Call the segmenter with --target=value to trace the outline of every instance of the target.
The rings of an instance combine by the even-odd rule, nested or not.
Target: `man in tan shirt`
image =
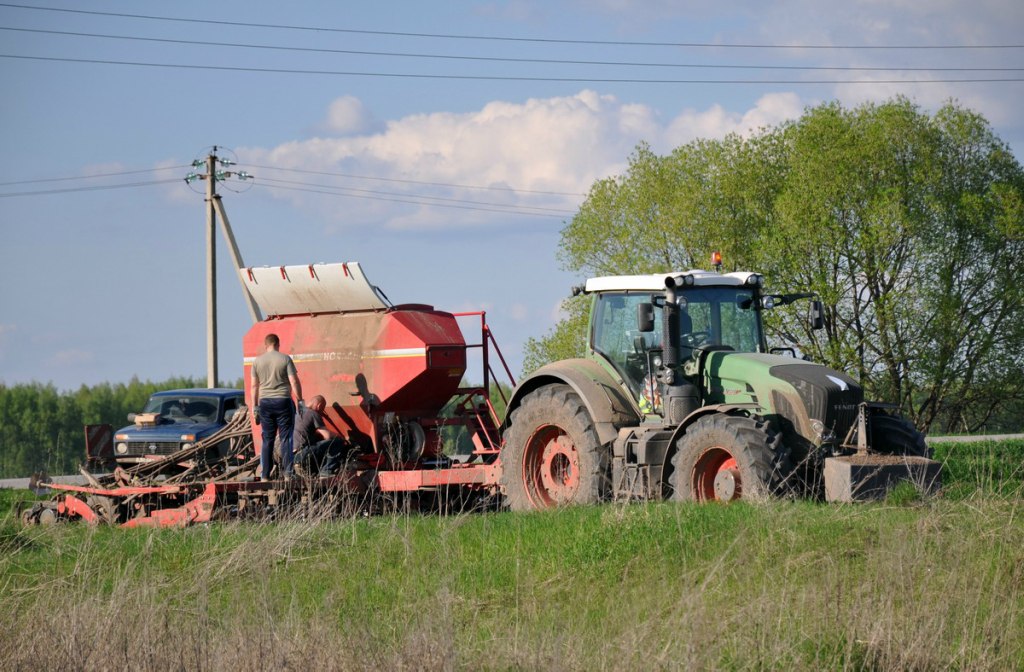
[[[255,420],[262,426],[261,473],[262,480],[269,480],[273,463],[275,438],[280,437],[281,466],[283,475],[286,479],[291,478],[293,470],[293,436],[296,407],[292,397],[301,405],[303,401],[301,386],[293,360],[289,356],[279,352],[280,342],[276,334],[271,333],[264,338],[265,352],[254,360],[251,370],[251,385]]]

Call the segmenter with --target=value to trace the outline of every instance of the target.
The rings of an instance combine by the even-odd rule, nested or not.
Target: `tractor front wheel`
[[[515,511],[549,508],[563,505],[595,503],[606,497],[610,488],[607,452],[600,444],[590,416],[580,397],[568,385],[549,385],[534,391],[524,397],[521,404],[511,415],[511,423],[504,436],[504,444],[501,452],[502,472],[501,483],[507,506]]]
[[[714,414],[697,419],[676,443],[676,451],[672,460],[673,471],[670,477],[674,499],[681,501],[731,501],[739,499],[762,499],[780,491],[783,481],[789,470],[785,452],[780,437],[767,422],[748,417]]]
[[[889,455],[898,455],[931,458],[931,451],[925,441],[924,435],[909,421],[899,416],[881,414],[870,417],[870,440],[871,449],[878,453]]]

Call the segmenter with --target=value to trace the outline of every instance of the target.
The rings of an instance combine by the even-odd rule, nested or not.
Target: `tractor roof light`
[[[715,268],[716,272],[720,272],[722,265],[722,254],[718,251],[714,251],[711,255],[711,262],[713,267]]]
[[[683,275],[670,276],[666,278],[666,287],[670,288],[685,287],[690,287],[695,284],[695,280],[693,276],[689,274],[681,274]]]
[[[763,280],[763,276],[759,274],[751,274],[746,278],[745,283],[748,285],[758,287],[762,287],[764,283]]]

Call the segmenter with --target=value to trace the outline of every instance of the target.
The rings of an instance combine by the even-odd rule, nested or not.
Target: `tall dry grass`
[[[234,522],[180,530],[119,530],[73,526],[21,530],[8,521],[0,525],[0,664],[3,669],[144,670],[394,669],[399,670],[669,670],[678,669],[993,670],[1024,669],[1024,525],[1021,489],[986,488],[987,470],[972,492],[961,488],[957,497],[901,498],[882,504],[844,506],[782,501],[740,506],[614,505],[523,515],[492,513],[440,517],[405,513],[324,521],[312,510],[273,524]]]

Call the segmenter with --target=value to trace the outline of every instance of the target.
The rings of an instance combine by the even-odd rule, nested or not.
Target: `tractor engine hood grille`
[[[790,384],[796,390],[812,423],[816,420],[822,422],[821,435],[808,437],[813,440],[828,439],[830,433],[834,442],[841,442],[856,420],[859,405],[863,400],[863,389],[851,378],[845,374],[820,365],[795,363],[770,367],[769,374]]]

